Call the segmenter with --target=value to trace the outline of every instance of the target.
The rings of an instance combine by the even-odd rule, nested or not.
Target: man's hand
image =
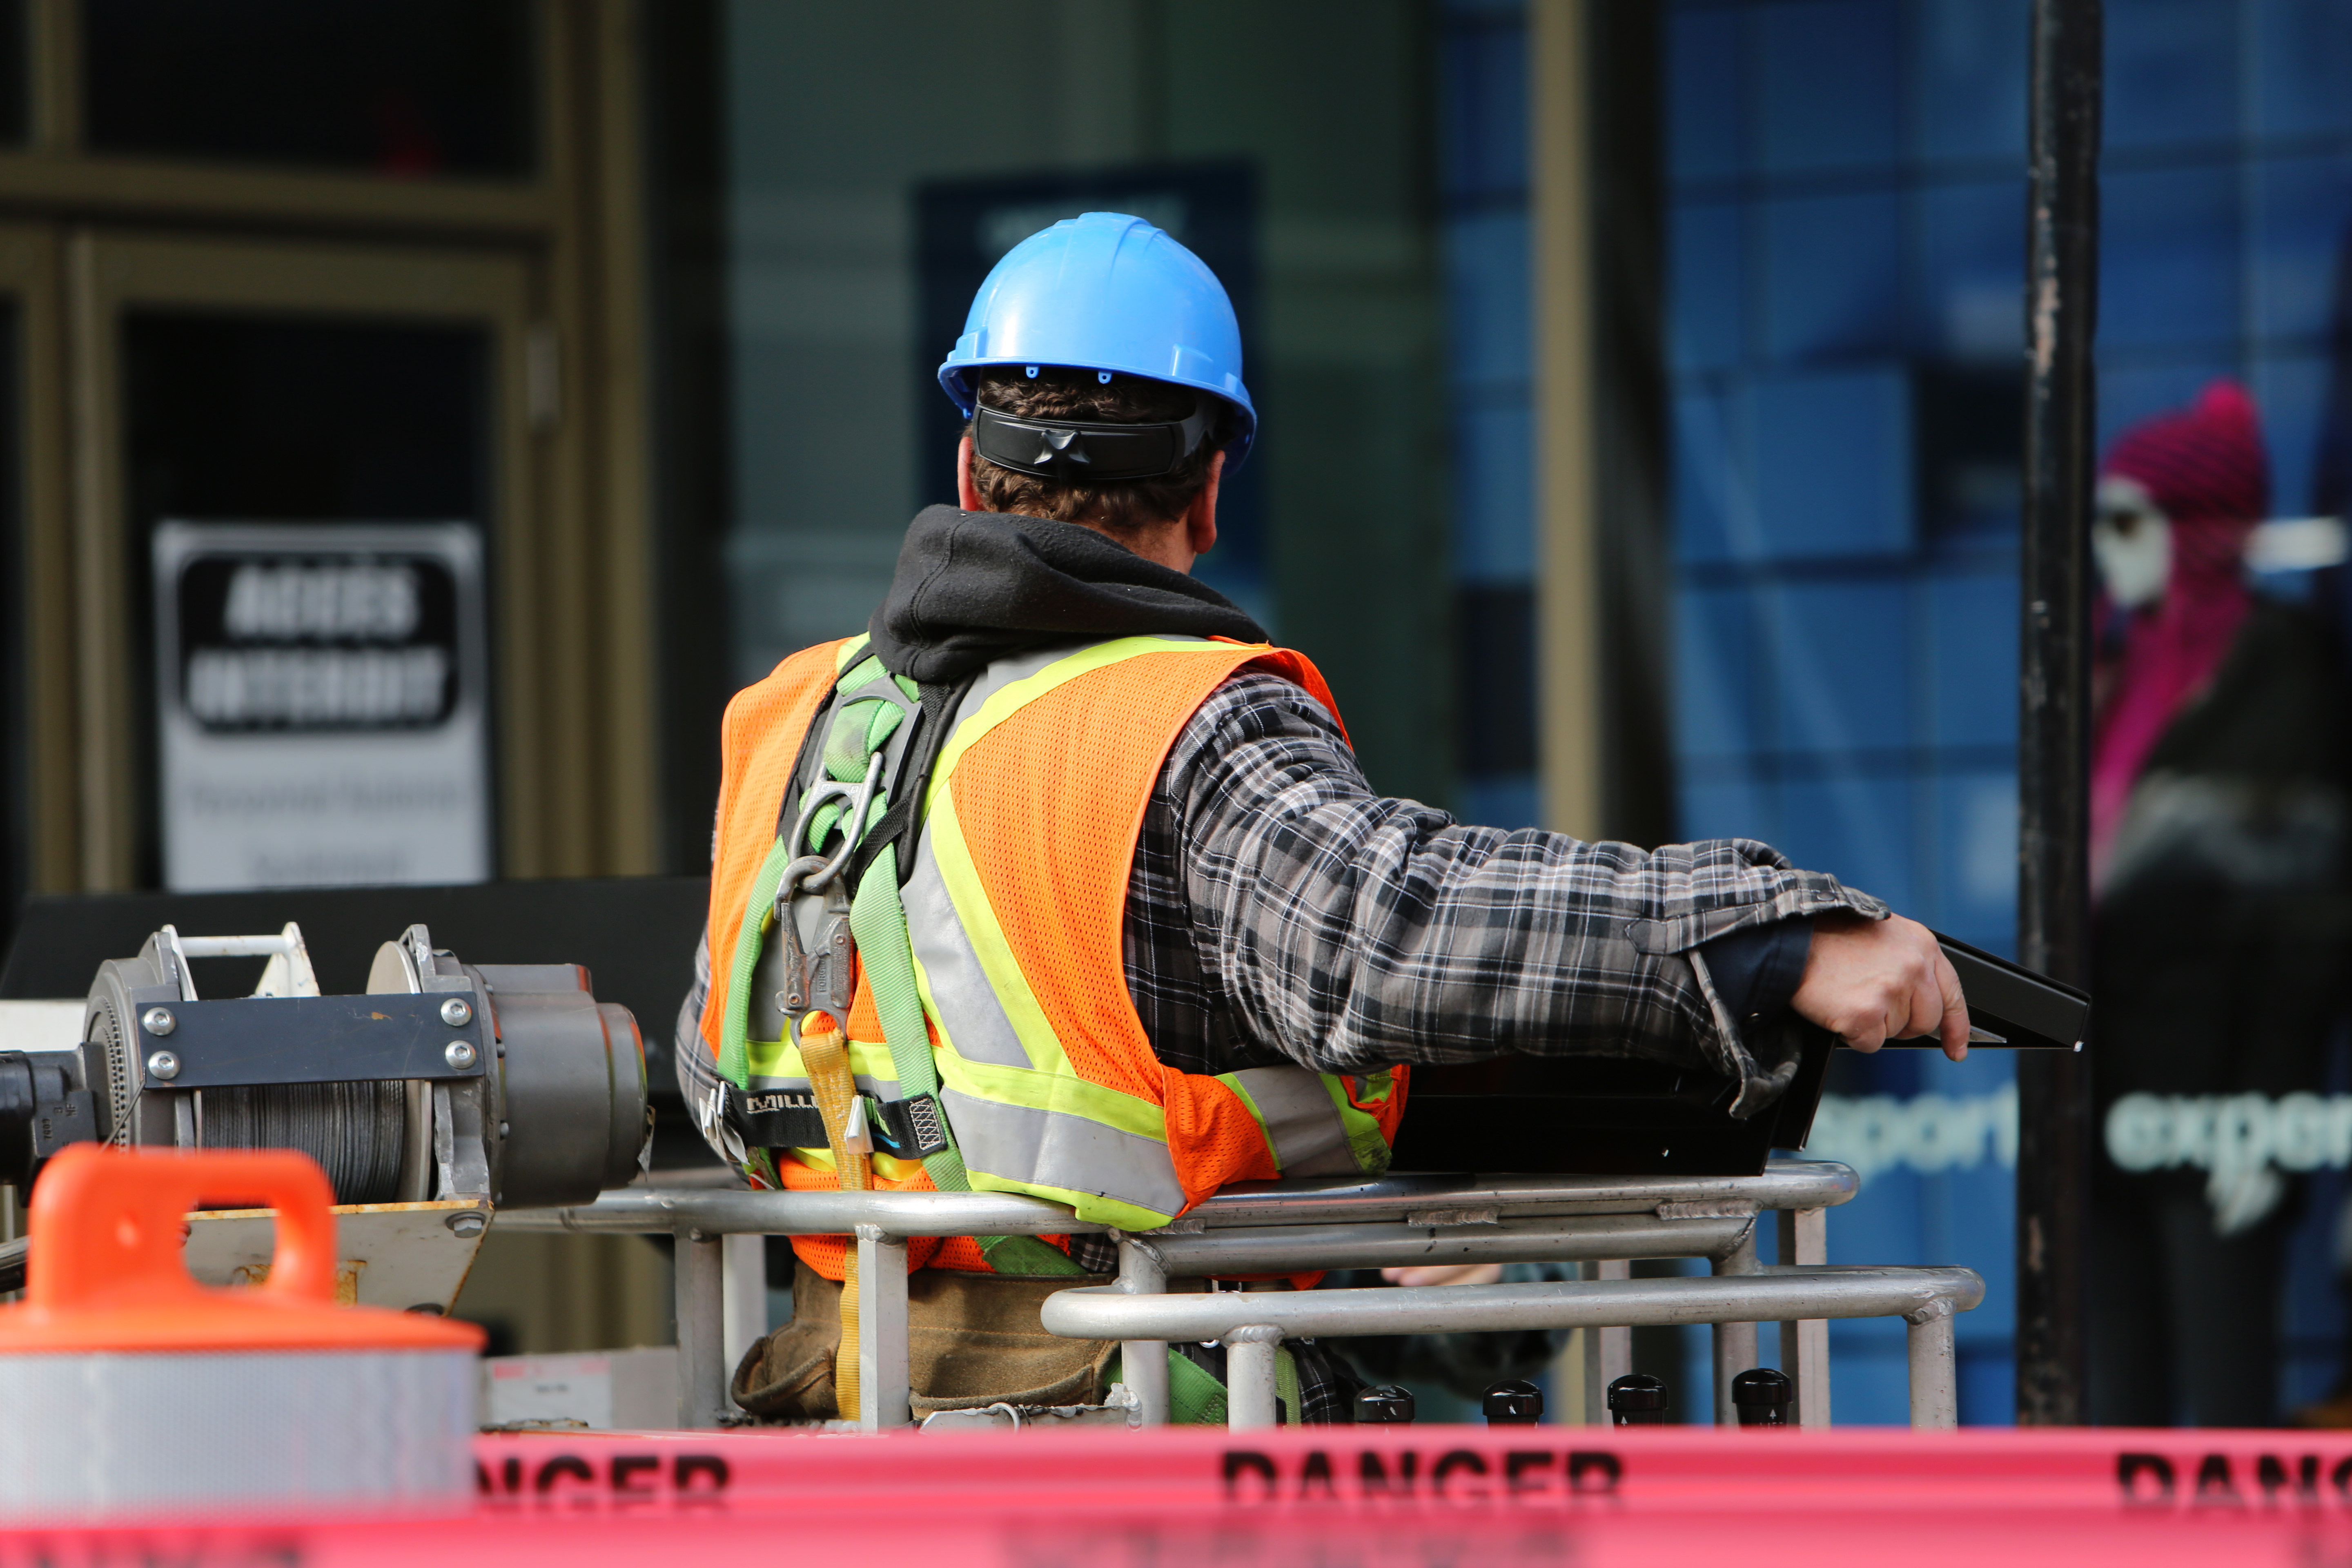
[[[1817,917],[1802,979],[1790,1004],[1801,1016],[1835,1033],[1859,1051],[1874,1051],[1886,1040],[1939,1034],[1946,1056],[1956,1062],[1965,1057],[1970,1026],[1958,978],[1927,928],[1897,915],[1879,921],[1843,913]]]
[[[1496,1283],[1502,1279],[1503,1266],[1499,1264],[1458,1264],[1393,1267],[1381,1269],[1382,1279],[1389,1283],[1405,1286],[1478,1285]]]

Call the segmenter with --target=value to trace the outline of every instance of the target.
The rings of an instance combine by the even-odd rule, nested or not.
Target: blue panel
[[[1458,820],[1469,824],[1515,829],[1541,826],[1540,784],[1532,774],[1465,778],[1457,787],[1461,804]]]
[[[1473,583],[1525,583],[1534,577],[1531,416],[1526,403],[1515,399],[1477,405],[1457,398],[1453,457],[1454,560],[1457,580]]]
[[[1740,108],[1743,100],[1740,40],[1744,19],[1739,10],[1716,9],[1677,11],[1667,23],[1668,163],[1675,181],[1725,179],[1742,172],[1747,141]]]
[[[2102,367],[2098,380],[2099,448],[2104,455],[2122,431],[2154,415],[2184,409],[2214,378],[2240,374],[2233,357],[2216,353],[2153,366]]]
[[[1777,714],[1770,740],[1777,750],[1836,753],[1903,748],[1910,735],[1908,595],[1903,582],[1781,585],[1757,595]]]
[[[2025,155],[2029,27],[2032,0],[1910,0],[1907,37],[1915,87],[1907,100],[1913,148],[1918,156],[1930,161],[1990,160],[2021,163]]]
[[[2021,178],[1997,181],[1922,185],[1914,195],[1919,232],[1920,279],[1910,340],[1922,351],[1965,362],[2013,361],[2023,347],[2022,268],[2027,195]]]
[[[2254,66],[2254,85],[2251,100],[2256,132],[2266,137],[2341,133],[2352,128],[2352,26],[2347,26],[2342,0],[2257,0],[2247,6]]]
[[[1671,217],[1669,303],[1673,364],[1677,372],[1727,368],[1738,363],[1744,349],[1743,318],[1746,295],[1745,206],[1733,202],[1677,204]]]
[[[2253,213],[2248,267],[2253,299],[2253,331],[2263,339],[2300,338],[2316,342],[2327,330],[2335,306],[2337,280],[2352,217],[2352,165],[2340,156],[2262,161],[2250,167]],[[2343,95],[2352,101],[2352,82]]]
[[[2014,570],[2005,573],[1951,574],[1930,578],[1925,587],[1928,636],[1929,700],[1919,741],[1937,747],[2011,746],[2017,741],[2020,588]]]
[[[1744,588],[1684,589],[1676,595],[1675,734],[1677,755],[1684,758],[1747,754],[1763,744],[1762,694],[1759,687],[1759,653],[1755,623],[1755,595]]]
[[[1746,471],[1742,441],[1734,425],[1738,404],[1732,396],[1712,392],[1693,392],[1675,399],[1675,460],[1672,479],[1676,553],[1682,561],[1714,561],[1761,554],[1751,479]]]
[[[2259,407],[2272,466],[2272,510],[2274,514],[2298,514],[2316,510],[2312,483],[2330,376],[2328,361],[2317,355],[2275,356],[2256,363],[2250,385]]]
[[[1524,27],[1513,19],[1503,24],[1449,27],[1444,44],[1444,166],[1447,196],[1458,199],[1492,199],[1523,193],[1527,187],[1527,67]]]
[[[1756,462],[1756,516],[1761,537],[1738,553],[1768,553],[1776,557],[1899,553],[1912,544],[1914,500],[1907,379],[1900,370],[1886,369],[1758,378],[1750,389]],[[1731,536],[1735,545],[1749,545],[1735,527]]]
[[[1934,874],[1938,891],[1932,907],[1917,914],[1947,933],[1999,952],[2012,949],[2016,910],[2017,779],[2012,770],[1951,772],[1935,781]]]
[[[1525,387],[1530,375],[1531,308],[1528,283],[1528,229],[1524,211],[1488,212],[1450,220],[1444,225],[1444,247],[1448,285],[1449,373],[1457,385]]]
[[[2129,0],[2106,6],[2105,32],[2105,144],[2111,149],[2175,146],[2227,140],[2237,132],[2238,34],[2234,0]]]
[[[1678,793],[1680,811],[1675,832],[1683,841],[1737,837],[1775,842],[1782,836],[1771,788],[1750,779],[1731,776],[1682,781]]]
[[[1900,79],[1897,14],[1894,0],[1807,0],[1803,3],[1757,7],[1762,167],[1770,174],[1894,167],[1899,154],[1896,85]]]
[[[1894,351],[1900,338],[1901,199],[1892,191],[1839,195],[1782,198],[1763,204],[1764,348],[1769,357],[1783,362]]]
[[[1846,883],[1881,898],[1899,910],[1916,907],[1912,823],[1913,788],[1907,776],[1876,777],[1844,774],[1822,779],[1790,780],[1781,784],[1782,836],[1777,846],[1800,867],[1830,872]]]
[[[2102,348],[2189,345],[2224,342],[2239,331],[2238,192],[2234,168],[2196,167],[2108,174],[2104,178],[2099,338]]]

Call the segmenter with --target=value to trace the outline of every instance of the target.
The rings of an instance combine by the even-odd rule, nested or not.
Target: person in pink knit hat
[[[2092,542],[2101,581],[2091,785],[2096,1095],[2105,1135],[2094,1182],[2093,1417],[2101,1424],[2260,1426],[2276,1422],[2283,1240],[2299,1193],[2273,1159],[2282,1099],[2318,1089],[2346,923],[2343,899],[2352,710],[2328,632],[2301,607],[2256,595],[2246,583],[2245,543],[2269,505],[2268,467],[2254,405],[2237,383],[2217,381],[2188,409],[2144,421],[2117,439],[2103,468]]]

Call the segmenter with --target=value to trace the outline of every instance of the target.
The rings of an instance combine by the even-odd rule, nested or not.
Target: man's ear
[[[969,434],[961,440],[958,452],[956,475],[960,508],[966,511],[974,512],[986,510],[973,479],[974,442]]]
[[[1188,546],[1196,556],[1209,552],[1216,543],[1218,536],[1217,508],[1222,472],[1227,456],[1223,450],[1213,456],[1202,489],[1185,514]]]

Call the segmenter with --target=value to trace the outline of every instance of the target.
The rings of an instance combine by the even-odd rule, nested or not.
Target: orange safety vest
[[[907,926],[943,1110],[973,1189],[1028,1193],[1129,1231],[1153,1229],[1233,1182],[1317,1174],[1379,1174],[1405,1100],[1406,1068],[1358,1077],[1281,1066],[1202,1076],[1168,1068],[1155,1057],[1127,988],[1122,944],[1125,903],[1140,820],[1171,745],[1202,700],[1234,670],[1252,663],[1294,680],[1336,713],[1328,688],[1306,657],[1270,647],[1184,637],[1139,637],[1001,659],[975,680],[931,769],[919,836],[903,890]],[[860,637],[803,650],[728,707],[709,929],[711,986],[699,1027],[727,1072],[730,1003],[735,1009],[737,1090],[804,1092],[810,1084],[793,1042],[741,1039],[747,999],[732,994],[767,943],[775,913],[751,904],[774,884],[781,808],[806,734],[839,683],[845,705],[856,700],[844,673],[880,675]],[[862,954],[845,1027],[858,1089],[879,1107],[894,1098],[897,1079]],[[755,1182],[802,1191],[838,1185],[827,1147],[751,1152],[745,1167]],[[971,1237],[913,1240],[908,1267],[989,1268]],[[934,1190],[921,1162],[874,1154],[873,1185],[880,1189]],[[799,1256],[828,1279],[843,1278],[845,1237],[794,1237]]]

